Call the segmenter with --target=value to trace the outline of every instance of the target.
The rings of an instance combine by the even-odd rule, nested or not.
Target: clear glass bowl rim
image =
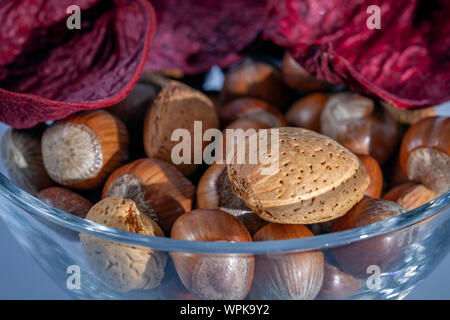
[[[161,237],[152,237],[120,230],[77,217],[46,204],[21,189],[0,172],[0,191],[3,196],[27,212],[44,220],[74,231],[90,235],[107,240],[114,241],[136,246],[146,247],[163,251],[169,251],[223,254],[264,254],[301,251],[320,250],[343,245],[367,239],[406,228],[441,212],[450,207],[450,190],[436,199],[418,208],[388,219],[366,226],[354,229],[333,233],[323,234],[308,238],[274,241],[229,243],[231,242],[211,242],[179,240]],[[450,215],[450,210],[446,210],[443,214]]]

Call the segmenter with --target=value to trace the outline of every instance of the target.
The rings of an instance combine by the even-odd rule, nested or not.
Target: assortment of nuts
[[[2,155],[11,180],[46,203],[82,218],[111,227],[148,236],[194,241],[250,242],[306,238],[320,233],[335,232],[361,227],[398,215],[427,203],[450,189],[450,118],[435,116],[434,110],[421,113],[401,110],[355,93],[340,92],[331,84],[312,78],[286,54],[281,71],[267,63],[248,60],[227,73],[223,89],[215,102],[206,94],[186,84],[154,74],[145,74],[127,99],[109,109],[81,112],[45,127],[40,126],[30,131],[9,129],[2,140]],[[158,288],[165,275],[166,264],[171,260],[185,291],[169,295],[205,299],[286,299],[345,298],[357,292],[363,285],[368,265],[377,265],[386,270],[402,260],[402,248],[414,241],[416,229],[377,237],[326,252],[299,252],[264,255],[221,255],[180,252],[163,253],[149,248],[140,248],[80,234],[81,245],[92,270],[107,286],[119,291],[140,290]],[[195,137],[199,130],[202,137],[210,129],[253,130],[259,142],[264,129],[271,141],[262,153],[266,162],[248,163],[231,162],[213,164],[207,168],[197,158],[209,149],[204,139],[199,142]],[[190,134],[190,154],[178,154],[191,162],[173,163],[173,154],[179,142],[172,135],[178,128]],[[227,153],[234,148],[259,153],[259,149],[251,151],[245,146],[253,135],[239,141],[229,141],[218,147]],[[293,89],[309,94],[296,100],[291,98]],[[392,177],[392,168],[401,168],[403,177]],[[262,173],[269,166],[275,166],[276,170]],[[202,122],[200,129],[195,126],[196,121]]]

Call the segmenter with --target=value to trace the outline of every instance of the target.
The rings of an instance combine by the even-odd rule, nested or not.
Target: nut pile
[[[42,125],[30,130],[9,129],[2,141],[3,161],[11,178],[17,185],[49,204],[79,217],[114,228],[151,237],[169,237],[180,240],[242,242],[278,240],[312,237],[321,233],[336,232],[364,226],[398,215],[427,203],[450,189],[450,118],[436,116],[432,107],[422,112],[405,111],[356,93],[345,92],[331,84],[312,78],[286,53],[281,71],[269,64],[248,59],[227,73],[222,91],[204,93],[185,83],[157,74],[145,74],[126,100],[108,109],[81,112],[47,126]],[[376,264],[384,268],[392,267],[401,257],[402,247],[414,241],[414,230],[404,234],[392,234],[330,252],[331,258],[319,251],[255,256],[251,255],[213,255],[177,252],[165,253],[108,241],[80,233],[81,246],[92,271],[107,285],[117,291],[156,289],[164,282],[167,267],[175,268],[180,286],[165,295],[169,298],[184,297],[206,299],[286,299],[345,298],[357,292],[362,285],[367,266]],[[245,145],[253,138],[260,139],[263,131],[267,132],[271,142],[263,152],[266,162],[248,163],[230,162],[207,165],[204,156],[212,153],[210,143],[216,134],[240,129],[254,132],[239,141],[229,140],[216,148],[227,155],[232,148],[245,150],[248,158],[252,152]],[[276,169],[263,174],[265,167],[274,165]]]

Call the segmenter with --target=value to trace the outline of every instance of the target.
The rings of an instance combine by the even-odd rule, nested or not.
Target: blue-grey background
[[[68,295],[54,283],[48,275],[42,271],[36,262],[24,252],[0,218],[0,299],[71,299]],[[416,287],[406,299],[450,299],[450,254],[445,259],[427,279]]]

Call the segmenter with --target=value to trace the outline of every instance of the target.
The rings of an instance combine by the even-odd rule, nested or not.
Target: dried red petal
[[[331,82],[345,82],[356,90],[377,95],[401,108],[409,108],[439,104],[450,99],[450,19],[450,2],[446,0],[356,0],[349,1],[336,0],[283,0],[270,3],[269,19],[265,32],[266,36],[279,44],[288,48],[299,63],[305,67],[311,74]],[[373,13],[366,13],[370,5],[378,5],[381,9],[381,29],[370,30],[365,22]]]
[[[158,25],[146,67],[150,71],[156,71],[168,69],[179,69],[188,74],[192,74],[206,71],[215,64],[225,68],[243,57],[238,53],[256,39],[263,29],[266,15],[266,0],[157,0],[150,0],[156,9]]]
[[[2,0],[0,7],[0,120],[16,128],[27,128],[44,121],[61,119],[78,110],[95,109],[112,105],[124,99],[136,82],[143,68],[148,52],[150,41],[156,26],[154,10],[146,0]],[[70,5],[78,5],[81,10],[82,30],[69,30],[66,26],[66,19],[70,16],[65,12]]]

